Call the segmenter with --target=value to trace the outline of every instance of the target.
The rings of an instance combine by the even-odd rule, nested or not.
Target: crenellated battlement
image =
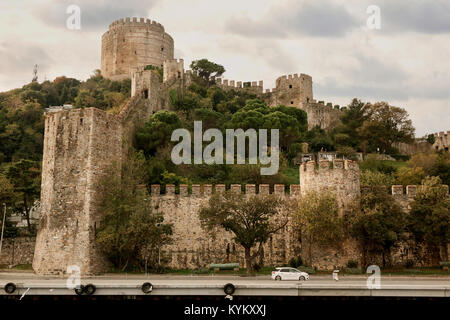
[[[257,82],[258,81],[238,81],[219,78],[211,78],[211,80],[215,80],[216,84],[216,85],[226,87],[234,88],[238,89],[247,88],[263,88],[263,81],[261,80]]]
[[[310,75],[304,74],[300,74],[294,73],[296,74],[283,75],[277,78],[276,81],[279,82],[290,80],[301,80],[312,81],[312,77]]]
[[[184,67],[184,60],[182,59],[168,59],[164,61],[163,66],[163,82],[166,82],[170,80],[177,79],[183,79],[185,74]]]
[[[357,161],[337,159],[332,160],[334,161],[324,160],[319,160],[318,164],[314,161],[303,162],[300,166],[300,175],[303,171],[303,173],[322,174],[326,171],[330,170],[330,171],[342,169],[340,170],[347,170],[357,172],[359,172],[359,166]]]
[[[167,59],[163,62],[166,63],[179,63],[177,64],[183,63],[184,65],[184,59],[180,58],[178,59]]]
[[[143,18],[132,17],[128,17],[126,18],[122,18],[115,21],[110,24],[109,27],[110,30],[120,27],[125,26],[129,27],[138,26],[143,27],[141,26],[154,27],[160,28],[163,32],[165,30],[164,29],[163,25],[158,22]]]
[[[267,184],[262,184],[258,185],[254,184],[232,184],[228,186],[224,184],[194,184],[190,185],[186,184],[181,184],[177,186],[173,184],[162,185],[153,183],[150,187],[150,195],[160,197],[170,196],[193,197],[208,197],[214,194],[223,194],[226,192],[231,192],[236,194],[255,195],[266,195],[273,194],[287,196],[302,197],[301,185],[297,184],[288,185],[280,184],[271,185]],[[421,185],[407,185],[406,187],[401,185],[392,185],[390,189],[391,193],[394,197],[402,197],[406,196],[411,199],[414,198]],[[335,169],[350,170],[359,170],[351,165],[346,167],[342,160],[336,162],[337,167],[331,168],[325,166],[325,161],[322,161],[322,167],[314,168],[309,169],[320,174],[320,170],[331,170]],[[360,188],[361,194],[369,191],[371,187],[362,185]],[[449,194],[449,189],[448,185],[441,185],[446,189],[446,193]],[[384,188],[387,194],[388,191],[385,185],[379,187]],[[306,169],[313,166],[309,165]]]
[[[331,162],[327,160],[321,160],[317,163],[314,161],[309,161],[301,164],[299,168],[300,188],[302,195],[306,195],[309,191],[330,191],[336,194],[341,212],[348,203],[359,197],[361,191],[359,166],[357,161],[335,159]]]
[[[172,37],[166,33],[163,25],[155,21],[148,19],[132,17],[128,17],[117,20],[110,24],[109,29],[102,35],[102,61],[101,70],[104,77],[114,80],[120,80],[131,77],[132,71],[139,67],[143,67],[150,65],[158,67],[162,67],[165,60],[174,59],[174,42]]]
[[[236,194],[255,195],[265,195],[272,194],[288,196],[300,196],[300,185],[290,185],[276,184],[271,186],[268,184],[262,184],[258,185],[252,184],[247,184],[243,185],[239,184],[232,184],[228,187],[224,184],[203,184],[205,185],[195,184],[189,185],[185,184],[181,184],[178,186],[171,184],[166,185],[152,184],[150,194],[153,196],[190,196],[207,197],[213,194],[222,194],[228,191]],[[161,192],[164,188],[165,186],[165,193]]]
[[[447,132],[442,131],[438,133],[434,133],[435,139],[435,141],[433,145],[433,149],[440,151],[449,151],[450,147],[450,131],[445,131]]]
[[[434,136],[437,137],[444,137],[450,135],[450,131],[444,132],[446,131],[442,131],[438,133],[434,133]]]
[[[408,198],[414,198],[417,192],[422,186],[420,185],[407,185],[406,187],[402,185],[394,185],[392,186],[391,187],[391,192],[392,196],[397,197],[402,197],[406,196]],[[442,189],[443,187],[446,191],[445,194],[449,195],[449,186],[447,185],[442,185]],[[363,188],[361,189],[365,188],[367,187],[361,187]]]
[[[332,102],[318,101],[318,102],[314,100],[310,103],[317,105],[315,106],[320,107],[323,109],[334,110],[339,110],[341,109],[339,105],[333,105],[333,103]]]

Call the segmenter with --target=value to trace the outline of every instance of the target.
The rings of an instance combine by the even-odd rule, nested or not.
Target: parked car
[[[274,270],[276,271],[272,271],[272,276],[271,276],[273,280],[279,280],[277,281],[284,280],[309,280],[309,274],[307,273],[294,268],[284,267],[279,267]]]

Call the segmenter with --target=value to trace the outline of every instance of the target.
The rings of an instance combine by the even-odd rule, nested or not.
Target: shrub
[[[297,269],[301,271],[305,272],[309,274],[313,274],[315,273],[315,269],[312,267],[303,266],[299,266]]]
[[[408,259],[407,261],[406,259],[404,266],[409,269],[414,267],[415,263],[414,260],[410,259]]]
[[[409,155],[397,154],[391,154],[391,155],[395,160],[400,161],[408,161],[411,157]]]
[[[290,267],[295,268],[297,267],[296,260],[295,258],[291,258],[289,261],[289,263],[288,263]]]
[[[353,260],[349,260],[347,263],[347,268],[357,268],[358,266],[358,265],[357,261]]]
[[[379,186],[384,185],[389,188],[391,185],[395,184],[395,178],[390,174],[386,174],[381,172],[368,170],[361,170],[360,175],[361,185],[370,186]]]
[[[253,263],[253,269],[255,272],[259,272],[260,271],[262,267],[259,263],[255,263],[254,265]]]
[[[361,274],[362,272],[362,270],[358,268],[346,268],[345,271],[347,274]]]
[[[294,257],[289,260],[289,266],[293,268],[298,268],[296,267],[301,266],[303,265],[303,261],[301,257],[300,256],[296,258]]]
[[[401,185],[417,185],[421,183],[421,182],[425,177],[425,173],[423,169],[424,168],[419,167],[411,168],[405,167],[403,167],[398,170],[397,175],[397,183]]]

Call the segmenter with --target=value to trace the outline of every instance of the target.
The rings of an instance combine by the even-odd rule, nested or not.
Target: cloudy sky
[[[450,0],[444,0],[254,0],[239,1],[193,0],[39,0],[2,0],[0,4],[0,92],[19,87],[31,80],[33,65],[39,64],[39,81],[62,75],[85,80],[100,64],[101,36],[114,19],[131,16],[149,18],[163,24],[167,32],[175,39],[175,58],[184,58],[186,67],[192,60],[205,57],[226,67],[225,78],[246,81],[264,80],[264,88],[272,88],[277,77],[284,74],[307,73],[313,77],[315,98],[343,105],[348,104],[354,96],[366,101],[386,101],[407,110],[417,129],[416,136],[450,129]],[[68,30],[66,9],[71,3],[81,7],[81,30]],[[370,15],[366,12],[369,4],[380,7],[381,29],[368,29],[366,22]]]

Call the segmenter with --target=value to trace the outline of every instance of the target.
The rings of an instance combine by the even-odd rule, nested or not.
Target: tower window
[[[178,78],[181,78],[181,72],[178,71]]]
[[[292,88],[292,84],[290,84],[289,86],[290,90]]]
[[[144,95],[145,99],[148,99],[149,94],[149,90],[147,89],[144,90]]]
[[[161,47],[161,51],[164,51],[164,47]]]
[[[294,103],[294,101],[291,101],[291,105],[295,104]]]

